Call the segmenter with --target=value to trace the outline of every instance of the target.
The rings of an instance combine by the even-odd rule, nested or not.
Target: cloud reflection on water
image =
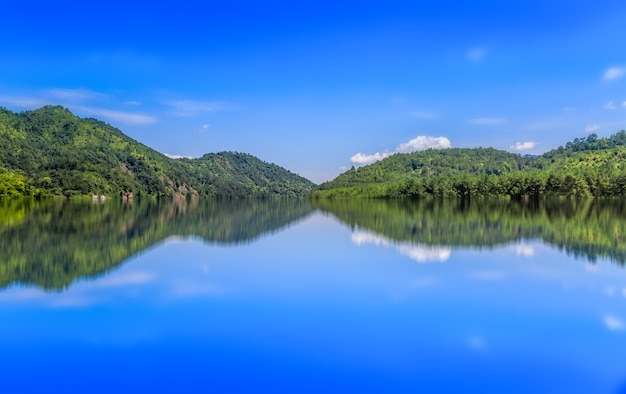
[[[436,262],[445,262],[450,258],[451,252],[451,247],[430,246],[407,242],[395,241],[381,235],[362,230],[357,230],[352,233],[351,241],[357,245],[371,244],[376,246],[393,247],[400,253],[419,263]]]

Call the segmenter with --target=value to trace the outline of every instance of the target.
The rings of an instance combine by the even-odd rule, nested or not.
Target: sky
[[[273,162],[319,183],[333,178],[350,167],[367,164],[397,152],[407,152],[433,147],[492,147],[525,154],[539,154],[591,133],[606,137],[626,127],[626,2],[618,1],[376,1],[185,1],[136,4],[118,1],[76,3],[63,0],[52,2],[31,1],[3,3],[0,30],[0,106],[19,112],[50,104],[65,106],[78,116],[102,119],[146,145],[169,155],[199,157],[208,152],[233,151],[250,153],[267,162]]]

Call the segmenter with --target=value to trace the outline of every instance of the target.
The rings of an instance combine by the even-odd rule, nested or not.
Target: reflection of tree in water
[[[238,244],[251,242],[265,234],[276,231],[308,215],[312,210],[308,202],[302,200],[284,199],[257,200],[171,202],[165,203],[150,201],[130,205],[112,202],[97,204],[56,201],[41,203],[15,203],[0,207],[0,288],[18,282],[37,285],[49,289],[60,289],[67,286],[78,277],[91,276],[106,272],[133,256],[169,237],[176,236],[200,238],[207,242],[223,244]]]
[[[360,199],[351,201],[345,200],[314,200],[314,206],[333,215],[353,228],[367,229],[395,241],[410,242],[417,244],[440,246],[489,248],[523,239],[536,238],[549,243],[575,256],[587,259],[593,262],[600,258],[607,258],[623,265],[626,261],[626,205],[618,200],[586,200],[572,201],[566,200],[530,202],[493,201],[485,200],[470,201],[454,200],[371,200]]]

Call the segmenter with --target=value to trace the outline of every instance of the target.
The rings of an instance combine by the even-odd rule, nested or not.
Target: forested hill
[[[608,138],[599,138],[594,134],[573,141],[539,156],[524,156],[490,148],[452,149],[430,150],[405,154],[396,154],[367,166],[350,169],[333,180],[320,185],[312,194],[316,197],[421,197],[425,196],[446,197],[493,197],[506,196],[514,198],[546,196],[585,197],[596,196],[609,197],[626,195],[626,131],[621,131]]]
[[[329,189],[339,187],[351,186],[373,182],[391,182],[403,179],[407,176],[416,177],[451,176],[466,174],[477,175],[488,175],[493,174],[497,175],[514,170],[519,170],[526,167],[533,162],[531,158],[491,148],[451,148],[449,149],[434,149],[406,154],[395,154],[381,161],[357,169],[353,168],[340,175],[332,181],[320,185],[320,189]]]
[[[249,154],[230,152],[209,154],[197,159],[172,159],[130,138],[117,129],[101,121],[76,117],[65,108],[58,106],[47,106],[33,111],[18,113],[0,108],[0,197],[39,195],[62,195],[70,197],[77,195],[136,196],[187,196],[191,195],[236,198],[247,197],[288,196],[304,196],[315,186],[312,182],[276,165],[264,162]]]

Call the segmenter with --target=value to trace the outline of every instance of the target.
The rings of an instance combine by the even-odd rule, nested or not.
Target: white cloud
[[[351,161],[356,164],[369,164],[383,159],[395,153],[408,153],[430,149],[443,149],[451,147],[451,143],[447,138],[443,137],[419,136],[405,143],[399,144],[393,152],[385,152],[381,153],[379,152],[369,155],[364,154],[359,152],[350,158]]]
[[[451,248],[419,245],[402,244],[395,246],[398,252],[406,256],[419,263],[434,262],[445,262],[450,258],[451,252]]]
[[[626,102],[625,100],[622,104],[622,107],[625,108],[626,108]]]
[[[620,77],[626,72],[626,68],[624,67],[612,67],[608,69],[607,69],[603,76],[604,81],[605,80],[612,80],[616,79]]]
[[[358,245],[369,244],[386,247],[394,247],[400,253],[419,263],[434,262],[444,262],[448,260],[451,254],[451,248],[447,247],[424,245],[407,242],[398,242],[377,234],[362,230],[358,230],[353,233],[351,238],[352,242]]]
[[[205,130],[210,128],[210,124],[203,124],[202,127],[202,129],[206,129]]]
[[[467,58],[472,61],[477,61],[482,60],[485,56],[487,51],[483,48],[471,48],[467,53]]]
[[[588,133],[593,133],[599,130],[600,129],[599,125],[595,124],[590,124],[585,127],[584,131]]]
[[[130,100],[128,101],[124,101],[123,104],[128,105],[136,106],[137,105],[141,105],[141,102],[136,100]]]
[[[615,110],[616,108],[613,101],[608,101],[603,107],[608,110]]]
[[[185,158],[192,159],[192,157],[190,156],[179,155],[166,153],[163,153],[163,155],[172,159],[180,159]]]
[[[443,149],[451,147],[451,143],[447,138],[443,137],[419,136],[405,143],[400,144],[396,149],[396,152],[401,153],[410,153],[412,152],[430,149]]]
[[[384,153],[380,153],[378,152],[374,154],[370,155],[366,155],[362,153],[359,152],[351,157],[350,159],[352,163],[359,164],[369,164],[383,159],[389,156],[391,154],[386,152]]]
[[[515,252],[517,256],[530,257],[534,256],[535,252],[534,247],[530,245],[524,244],[519,244],[515,246]]]
[[[623,330],[626,326],[622,320],[614,316],[610,315],[604,315],[603,320],[605,325],[609,330],[614,331]]]
[[[481,125],[500,125],[506,123],[506,119],[502,118],[492,117],[486,117],[482,118],[476,118],[468,120],[467,123]]]
[[[157,122],[157,119],[151,116],[120,111],[111,110],[100,108],[76,107],[72,108],[87,114],[101,117],[116,122],[127,124],[152,124]]]
[[[515,142],[517,143],[509,148],[516,151],[523,151],[533,149],[538,143],[534,141],[528,141],[524,142]]]

